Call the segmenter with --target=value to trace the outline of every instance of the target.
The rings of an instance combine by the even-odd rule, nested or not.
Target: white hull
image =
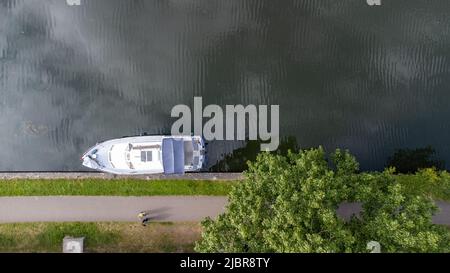
[[[98,144],[87,151],[82,157],[83,165],[88,168],[113,174],[126,175],[158,174],[162,173],[169,174],[182,174],[185,172],[194,172],[202,170],[205,160],[205,144],[202,138],[198,136],[138,136],[110,140]]]

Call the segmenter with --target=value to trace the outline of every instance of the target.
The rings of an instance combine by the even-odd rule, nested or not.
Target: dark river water
[[[337,147],[348,148],[359,160],[363,169],[381,169],[396,148],[415,148],[431,145],[446,162],[450,164],[450,0],[408,0],[382,1],[382,6],[368,6],[365,0],[255,1],[213,0],[81,0],[81,6],[70,6],[63,0],[0,0],[0,171],[83,171],[79,158],[86,149],[101,140],[142,133],[157,134],[169,133],[174,119],[170,117],[172,107],[179,104],[193,105],[193,96],[202,96],[204,104],[280,105],[280,133],[281,137],[294,136],[300,147],[306,148],[322,145],[329,151]],[[211,164],[241,146],[243,142],[213,141],[209,147]]]

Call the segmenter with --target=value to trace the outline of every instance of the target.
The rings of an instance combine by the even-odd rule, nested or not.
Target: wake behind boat
[[[186,172],[194,172],[202,170],[205,160],[205,144],[203,139],[199,136],[138,136],[136,137],[128,137],[106,141],[98,144],[87,151],[82,158],[83,166],[96,170],[114,174],[132,175],[147,174],[183,174]]]

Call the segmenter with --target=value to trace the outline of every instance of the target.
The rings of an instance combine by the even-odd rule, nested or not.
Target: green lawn
[[[116,180],[90,179],[82,180],[6,180],[0,181],[0,196],[64,196],[68,195],[83,196],[146,196],[169,195],[202,195],[223,196],[228,194],[232,186],[238,182],[232,181],[204,181],[182,180],[156,180],[152,181],[128,179]]]
[[[98,253],[119,252],[130,253],[142,252],[144,253],[193,252],[194,242],[200,239],[201,227],[199,223],[152,223],[145,227],[142,226],[138,223],[25,223],[23,224],[0,224],[0,253],[16,253],[25,252],[29,253],[44,252],[49,252],[53,253],[62,252],[62,241],[65,236],[81,237],[85,237],[84,251]]]

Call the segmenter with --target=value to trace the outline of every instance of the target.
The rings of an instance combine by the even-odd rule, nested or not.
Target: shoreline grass
[[[113,180],[95,179],[73,180],[64,179],[46,180],[0,180],[0,197],[12,196],[91,196],[131,196],[188,195],[226,196],[238,181],[211,181],[181,180],[141,180],[129,179]]]
[[[195,242],[200,239],[201,229],[200,223],[193,222],[171,223],[151,223],[145,227],[141,226],[140,223],[115,223],[103,222],[99,223],[31,223],[9,224],[0,224],[0,253],[61,253],[64,236],[85,237],[84,250],[87,253],[154,253],[193,252],[194,248]]]
[[[145,180],[125,178],[123,179],[113,179],[109,180],[93,178],[80,180],[72,179],[30,179],[0,180],[0,197],[31,196],[179,196],[183,195],[190,196],[196,195],[215,196],[227,196],[233,187],[243,180],[223,180],[219,181],[203,180]],[[439,172],[429,169],[413,174],[401,174],[395,175],[396,180],[402,185],[407,192],[415,194],[424,194],[429,196],[438,201],[450,201],[450,174],[446,172]]]

